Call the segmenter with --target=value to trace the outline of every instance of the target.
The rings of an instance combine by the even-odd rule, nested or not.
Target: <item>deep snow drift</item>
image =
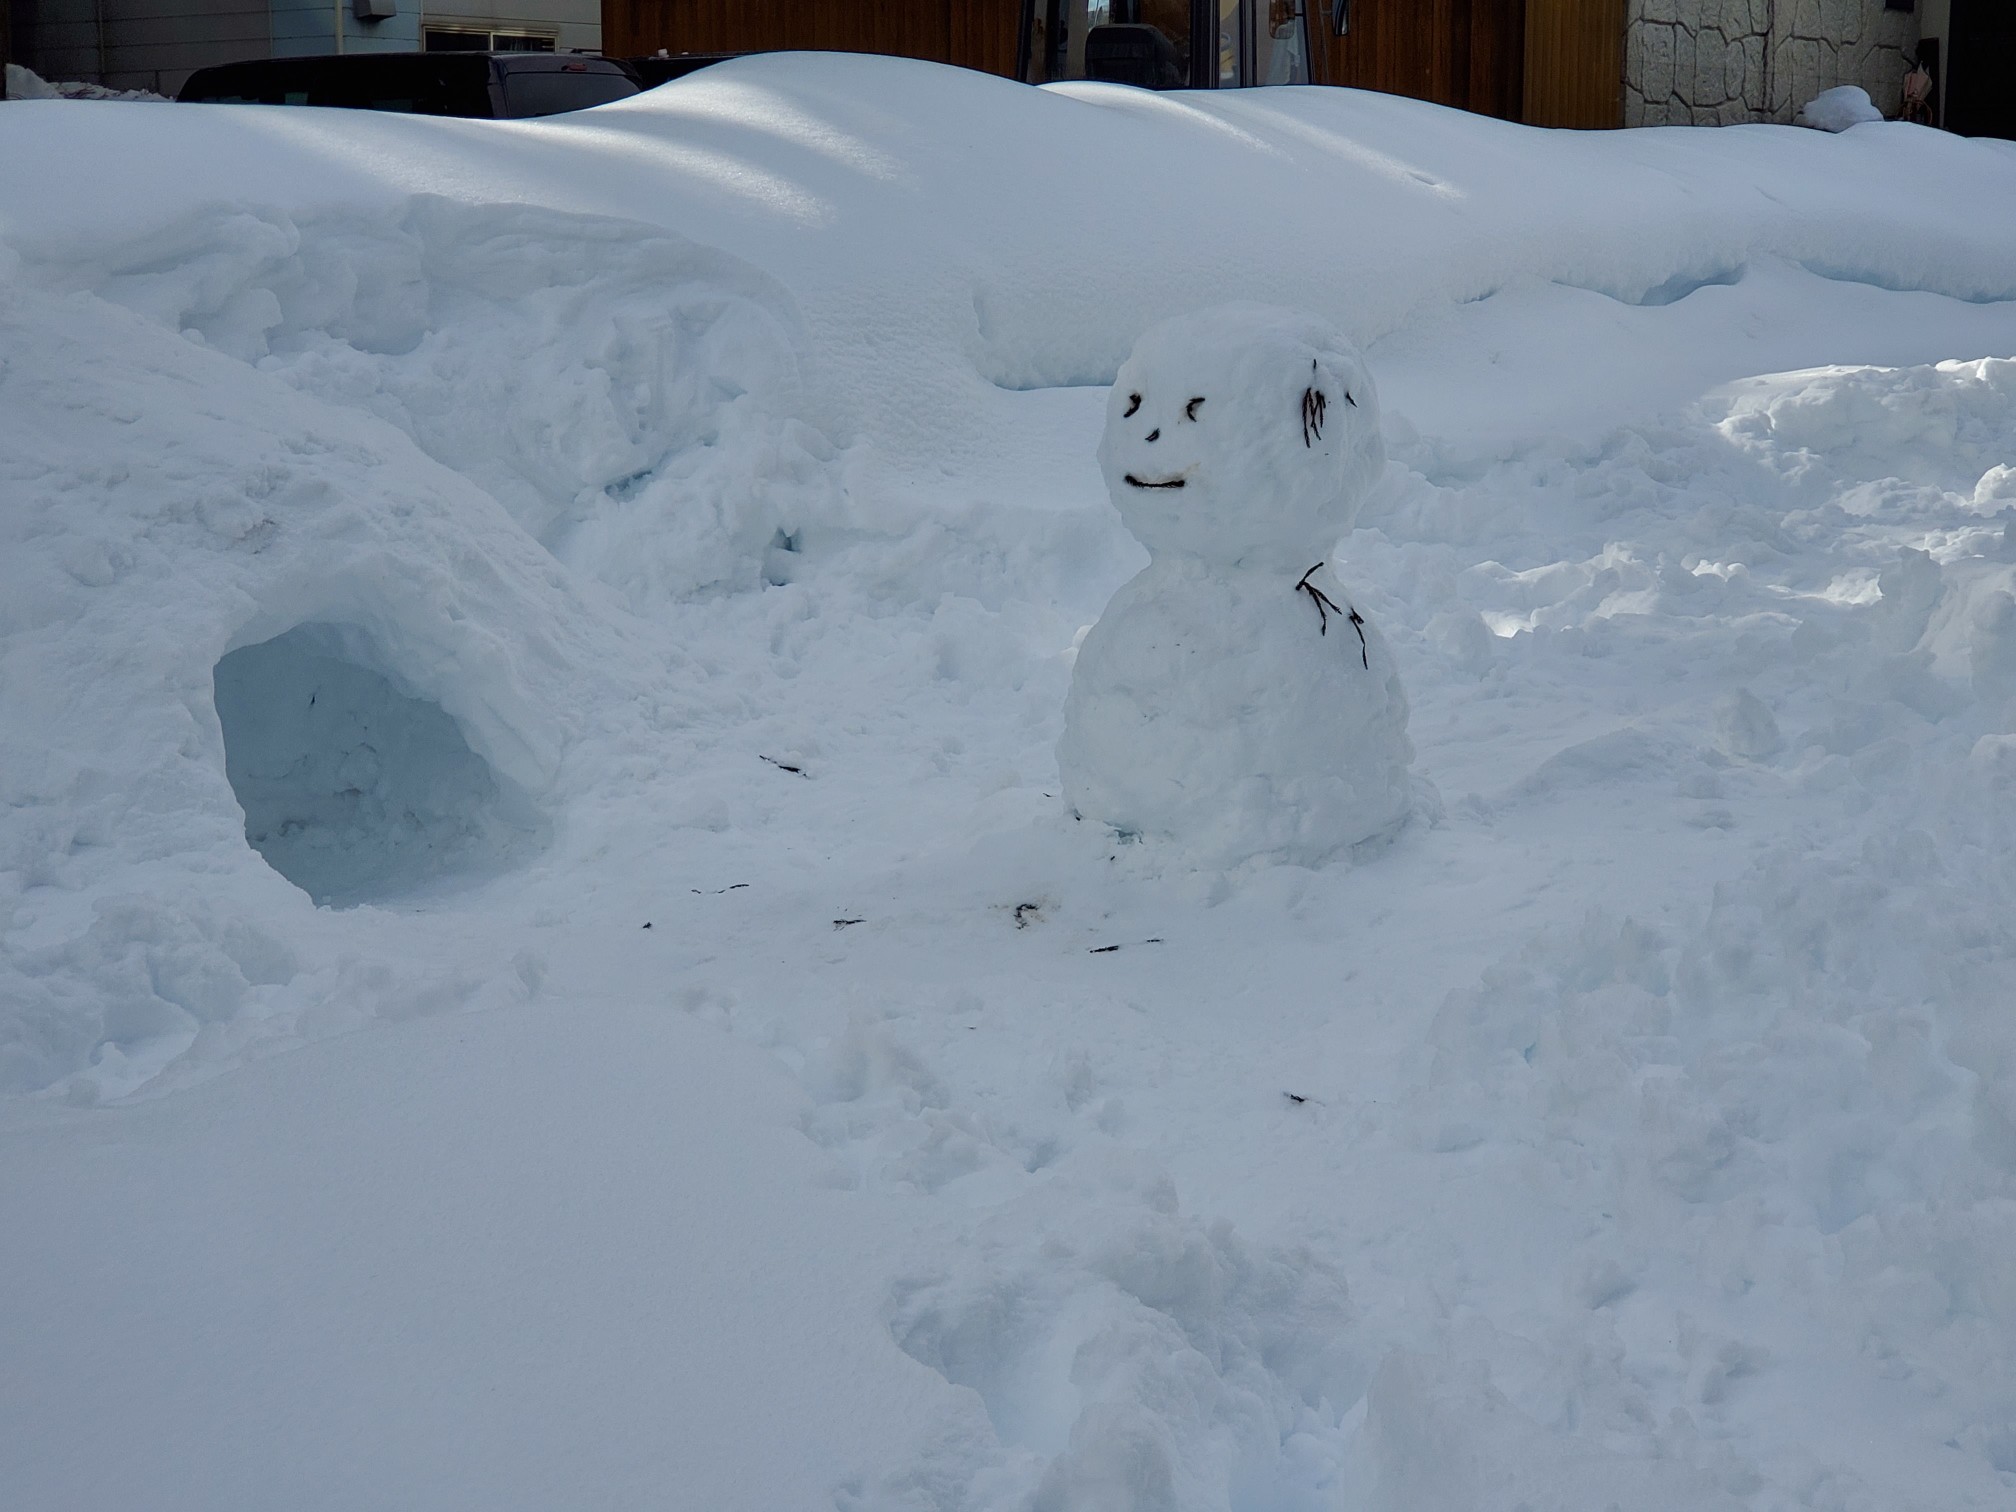
[[[890,59],[781,57],[738,62],[578,118],[525,124],[55,100],[0,105],[0,1272],[0,1495],[19,1506],[1117,1508],[1986,1508],[2016,1494],[2016,150],[1900,126],[1548,134],[1345,90],[1164,97],[1080,86],[1046,92]],[[1363,863],[1218,870],[1127,862],[1067,818],[1055,760],[1076,637],[1142,563],[1094,460],[1113,374],[1154,320],[1248,296],[1341,324],[1378,372],[1390,464],[1334,566],[1407,684],[1416,762],[1447,808]]]

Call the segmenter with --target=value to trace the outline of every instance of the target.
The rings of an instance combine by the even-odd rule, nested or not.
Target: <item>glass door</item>
[[[1242,10],[1244,21],[1238,83],[1250,86],[1306,84],[1311,82],[1308,10],[1308,0],[1220,0],[1228,10]]]
[[[1032,84],[1072,80],[1098,80],[1154,89],[1203,88],[1310,81],[1306,0],[1022,0],[1019,77]]]
[[[1031,83],[1090,79],[1161,89],[1187,88],[1192,82],[1192,0],[1025,0],[1024,24],[1028,35],[1028,65],[1022,76]]]

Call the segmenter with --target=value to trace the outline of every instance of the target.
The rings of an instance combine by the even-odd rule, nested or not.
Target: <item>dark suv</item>
[[[201,69],[192,74],[178,94],[179,101],[327,106],[459,117],[513,119],[547,116],[581,109],[638,94],[642,85],[626,64],[607,58],[550,53],[380,52],[246,61]]]

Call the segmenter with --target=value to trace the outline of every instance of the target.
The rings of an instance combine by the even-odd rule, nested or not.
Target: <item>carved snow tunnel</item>
[[[340,906],[386,901],[424,888],[493,874],[542,846],[547,828],[531,801],[472,749],[460,726],[439,704],[414,693],[364,633],[352,627],[309,624],[225,655],[215,668],[215,703],[225,739],[226,773],[245,814],[247,841],[273,868],[321,904]]]

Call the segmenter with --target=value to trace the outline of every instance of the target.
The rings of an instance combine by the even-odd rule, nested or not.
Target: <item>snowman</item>
[[[1312,866],[1399,828],[1413,807],[1406,700],[1387,644],[1332,571],[1330,560],[1385,463],[1376,390],[1357,348],[1325,322],[1287,310],[1237,303],[1166,321],[1143,334],[1112,388],[1098,459],[1123,522],[1150,552],[1149,566],[1120,588],[1083,641],[1075,663],[1058,754],[1065,794],[1076,815],[1130,837],[1172,844],[1197,863],[1226,868],[1257,858]]]

